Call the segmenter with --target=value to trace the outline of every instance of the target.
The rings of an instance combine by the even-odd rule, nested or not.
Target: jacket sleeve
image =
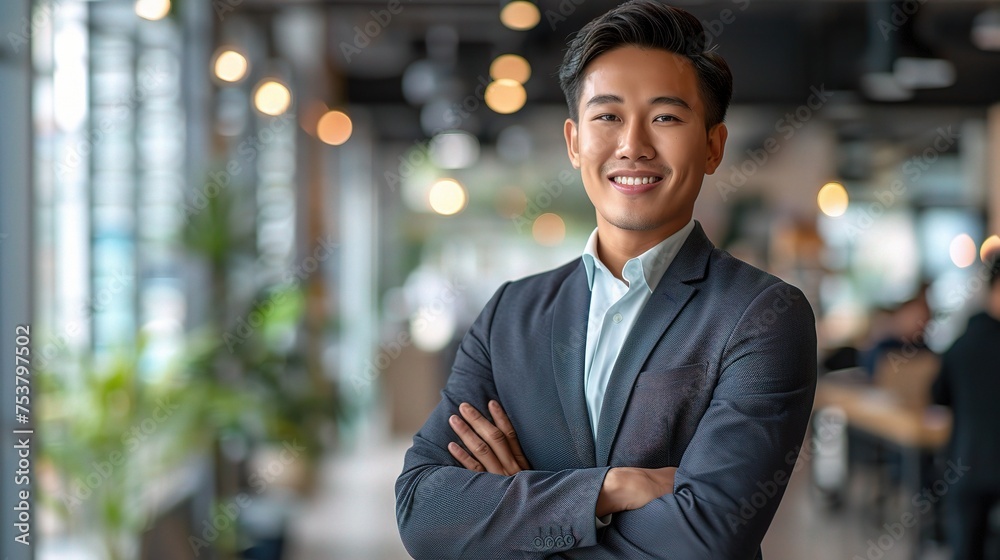
[[[931,398],[933,403],[946,406],[952,406],[952,397],[950,373],[953,349],[950,349],[942,355],[939,373],[931,387]]]
[[[755,558],[795,465],[811,412],[816,382],[816,337],[814,315],[800,290],[780,282],[763,291],[746,309],[727,343],[722,359],[720,378],[708,408],[682,458],[676,474],[674,492],[657,499],[640,509],[618,513],[596,546],[580,548],[560,556],[573,559],[608,558],[711,560],[749,560]]]
[[[442,399],[413,440],[413,445],[406,453],[402,472],[395,484],[397,525],[404,545],[413,557],[420,559],[472,558],[491,559],[537,558],[576,546],[596,545],[595,506],[608,467],[558,471],[522,471],[511,477],[467,470],[451,457],[446,444],[459,440],[448,424],[449,415],[456,414],[460,402],[468,402],[488,416],[486,404],[490,399],[498,399],[490,350],[490,331],[497,307],[508,284],[504,284],[491,299],[462,340],[451,374],[442,393]]]

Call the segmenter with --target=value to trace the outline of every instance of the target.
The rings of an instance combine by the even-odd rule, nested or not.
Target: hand
[[[493,424],[468,403],[461,403],[459,410],[462,416],[452,415],[449,420],[451,426],[471,454],[454,442],[448,443],[448,450],[455,459],[466,468],[475,471],[511,476],[522,470],[531,470],[530,466],[520,447],[517,436],[509,419],[498,402],[492,399],[487,405],[496,424]]]
[[[607,474],[600,492],[595,510],[595,514],[599,517],[612,513],[640,508],[657,498],[673,492],[674,480],[677,467],[667,467],[652,469],[629,467],[611,468]]]

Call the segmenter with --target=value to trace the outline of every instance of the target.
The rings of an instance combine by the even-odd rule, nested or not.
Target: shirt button
[[[613,320],[615,324],[620,323],[623,319],[623,317],[621,313],[617,313],[613,316]]]

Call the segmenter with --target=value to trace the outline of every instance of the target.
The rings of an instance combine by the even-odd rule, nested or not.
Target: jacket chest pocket
[[[703,414],[711,395],[707,387],[707,363],[697,363],[669,369],[648,369],[639,373],[624,414],[614,446],[612,460],[615,464],[654,468],[677,465]]]

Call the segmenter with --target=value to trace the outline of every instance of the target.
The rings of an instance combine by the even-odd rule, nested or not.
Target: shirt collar
[[[693,218],[684,227],[638,256],[630,259],[625,263],[622,272],[623,279],[637,278],[640,284],[644,284],[650,294],[655,289],[667,269],[675,258],[684,242],[694,228]],[[598,230],[596,227],[590,235],[584,249],[582,256],[587,275],[589,288],[593,290],[595,270],[600,269],[610,274],[610,270],[601,262],[597,255],[597,242]]]

